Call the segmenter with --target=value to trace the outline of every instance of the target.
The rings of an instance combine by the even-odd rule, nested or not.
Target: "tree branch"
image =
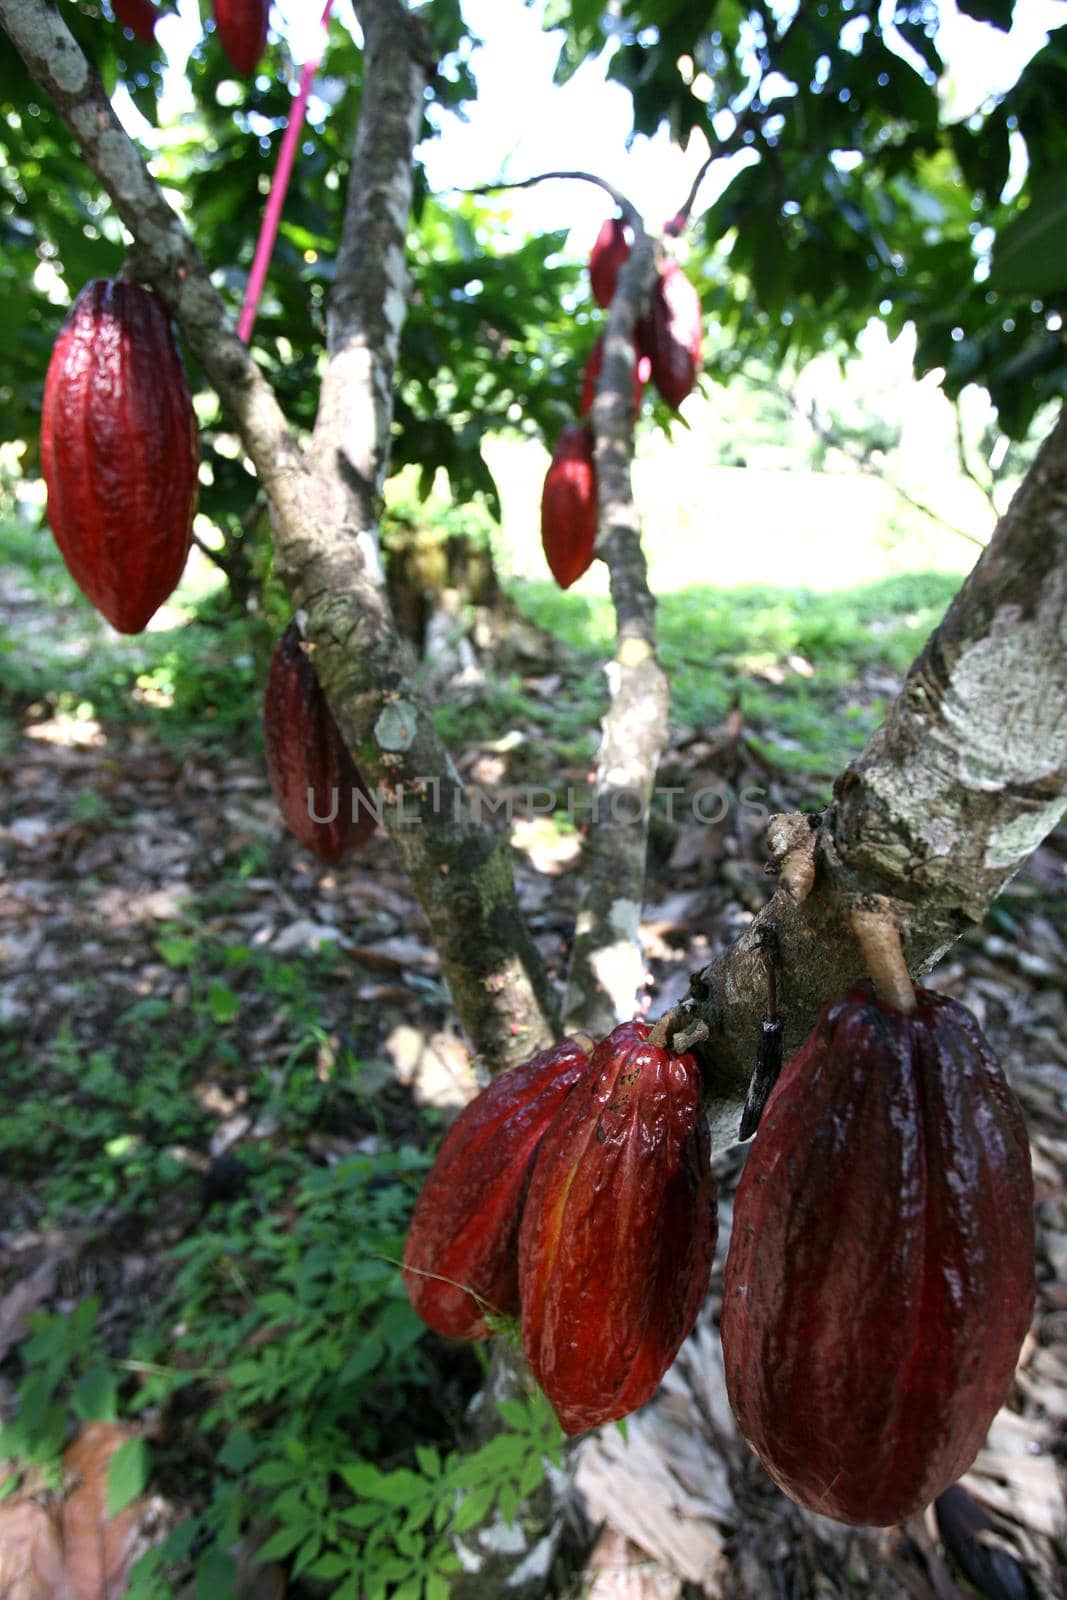
[[[585,887],[575,931],[564,1012],[567,1028],[584,1027],[599,1037],[632,1014],[645,966],[638,928],[644,887],[648,819],[656,770],[666,742],[670,700],[669,684],[656,656],[655,604],[649,588],[632,488],[634,330],[639,312],[647,303],[655,268],[653,244],[639,226],[606,321],[604,361],[592,412],[595,427],[599,514],[598,554],[608,566],[617,624],[616,654],[610,671],[611,703],[603,722],[593,799],[593,814],[583,856]]]
[[[414,663],[396,633],[382,594],[349,526],[335,521],[335,496],[302,455],[269,386],[236,335],[197,251],[150,176],[139,153],[116,118],[101,85],[62,19],[41,0],[0,0],[0,20],[37,81],[53,100],[136,243],[138,270],[163,296],[238,430],[270,501],[278,570],[295,608],[305,610],[316,670],[343,735],[367,782],[383,796],[383,817],[426,917],[462,1026],[493,1071],[526,1058],[554,1036],[555,1003],[541,960],[516,903],[508,840],[482,826],[414,684]]]
[[[471,188],[453,188],[451,192],[465,195],[478,196],[506,190],[527,188],[551,180],[571,180],[588,182],[602,189],[613,201],[622,213],[625,221],[636,230],[641,226],[640,216],[631,201],[606,180],[587,171],[575,169],[549,170],[520,180],[504,180]]]
[[[847,918],[874,895],[885,901],[901,925],[909,970],[917,975],[929,970],[967,929],[981,921],[993,900],[1067,811],[1067,410],[1039,452],[983,555],[913,666],[884,723],[837,782],[833,802],[812,832],[806,818],[780,819],[775,829],[784,870],[777,892],[740,940],[695,978],[687,1016],[706,1022],[711,1039],[697,1048],[709,1070],[713,1127],[719,1146],[735,1138],[745,1084],[755,1062],[766,991],[760,948],[770,925],[777,940],[779,997],[787,1053],[802,1043],[822,1006],[862,974],[864,963]],[[815,872],[788,871],[807,847]]]

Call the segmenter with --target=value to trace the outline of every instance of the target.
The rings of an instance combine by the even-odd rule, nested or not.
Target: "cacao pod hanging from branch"
[[[599,231],[591,252],[589,267],[591,285],[595,301],[602,308],[607,308],[613,300],[620,270],[630,253],[630,245],[627,240],[623,217],[606,218]]]
[[[154,293],[134,283],[93,280],[82,288],[56,340],[45,379],[41,424],[41,462],[47,490],[47,514],[55,539],[75,582],[113,627],[124,633],[139,633],[178,583],[189,551],[197,496],[198,435],[188,386],[165,306]]]
[[[225,52],[235,69],[241,76],[248,77],[253,74],[265,50],[268,24],[269,0],[214,0],[214,16],[217,34]]]
[[[271,660],[264,703],[264,734],[268,777],[284,821],[300,843],[328,863],[335,863],[365,844],[374,833],[377,820],[372,800],[346,747],[302,641],[298,626],[292,621],[277,642]]]
[[[649,313],[638,322],[638,346],[650,360],[652,381],[667,404],[676,409],[693,389],[700,365],[702,346],[702,315],[699,295],[679,264],[669,259],[661,267],[654,282]]]
[[[566,590],[582,576],[592,563],[598,524],[597,485],[592,434],[583,424],[567,424],[558,438],[543,487],[541,506],[542,543],[548,564],[559,586]]]
[[[1010,1386],[1034,1300],[1033,1195],[1028,1143],[1019,1108],[974,1017],[956,1001],[919,989],[911,1012],[889,1004],[864,982],[827,1007],[771,1094],[737,1191],[721,1324],[728,1394],[743,1432],[776,1482],[800,1505],[850,1524],[891,1525],[919,1513],[970,1466]]]
[[[519,1314],[518,1237],[521,1210],[537,1148],[556,1111],[590,1065],[583,1043],[570,1038],[503,1073],[465,1107],[447,1134],[418,1198],[404,1252],[404,1280],[414,1311],[437,1333],[457,1339],[478,1340],[490,1337],[492,1315],[516,1318]]]
[[[677,1055],[650,1042],[647,1023],[622,1024],[596,1047],[587,1075],[566,1100],[540,1144],[518,1235],[523,1344],[533,1372],[568,1433],[577,1433],[629,1414],[650,1399],[692,1327],[708,1288],[717,1230],[714,1190],[699,1068],[692,1054]]]

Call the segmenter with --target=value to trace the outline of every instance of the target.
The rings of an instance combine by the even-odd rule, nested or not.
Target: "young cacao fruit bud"
[[[692,390],[701,359],[702,339],[702,321],[700,300],[694,287],[676,261],[668,260],[661,268],[653,286],[649,313],[638,322],[638,346],[650,358],[652,381],[667,404],[676,409]]]
[[[596,388],[603,366],[604,336],[603,332],[598,335],[587,360],[583,372],[579,414],[584,418],[590,413],[596,396]],[[632,381],[633,414],[636,419],[640,412],[644,389],[650,375],[651,365],[649,359],[638,351],[635,336]]]
[[[129,29],[145,43],[153,44],[155,33],[155,26],[160,17],[159,10],[152,0],[111,0],[116,17],[123,26]]]
[[[282,817],[299,842],[329,864],[335,863],[367,842],[375,831],[376,819],[371,798],[346,747],[302,641],[298,626],[292,621],[280,637],[272,654],[264,703],[264,734],[268,777]]]
[[[595,301],[602,309],[610,306],[615,294],[619,271],[630,253],[630,246],[626,239],[625,224],[621,217],[606,219],[600,229],[592,249],[589,266],[591,285]]]
[[[41,424],[41,463],[47,490],[47,515],[58,546],[76,584],[113,627],[124,633],[139,633],[179,582],[189,549],[197,495],[198,433],[187,382],[164,305],[152,292],[131,283],[96,280],[83,286],[56,340],[45,379]]]
[[[649,1025],[634,1021],[618,1027],[595,1049],[587,1076],[562,1105],[539,1148],[519,1230],[519,1269],[523,1344],[533,1372],[567,1432],[574,1434],[629,1414],[650,1399],[691,1329],[708,1288],[718,1224],[699,1069],[691,1054],[678,1055],[648,1043]]]
[[[500,1075],[465,1108],[450,1129],[419,1195],[404,1252],[404,1281],[413,1309],[433,1330],[447,1337],[477,1341],[491,1336],[486,1313],[517,1317],[519,1309],[517,1242],[521,1209],[537,1147],[560,1105],[590,1066],[582,1044],[569,1038]]]
[[[567,590],[592,564],[598,521],[597,490],[593,440],[588,427],[580,424],[567,424],[558,438],[544,484],[541,505],[542,542],[548,564],[559,586]]]
[[[808,1040],[788,1063],[768,1102],[736,1196],[721,1324],[728,1394],[742,1431],[775,1481],[800,1505],[850,1524],[891,1525],[918,1513],[970,1466],[1009,1388],[1034,1299],[1033,1198],[1029,1148],[1019,1108],[972,1014],[951,999],[919,989],[914,1012],[897,1011],[863,983],[826,1007]]]
[[[214,0],[214,19],[219,39],[234,68],[241,76],[250,77],[255,70],[265,50],[268,22],[269,0]]]

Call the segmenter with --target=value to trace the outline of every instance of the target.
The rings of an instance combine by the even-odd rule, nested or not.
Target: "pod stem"
[[[872,979],[876,993],[883,1002],[906,1014],[916,1010],[915,990],[904,957],[898,924],[892,912],[883,906],[858,908],[851,915],[851,924]]]

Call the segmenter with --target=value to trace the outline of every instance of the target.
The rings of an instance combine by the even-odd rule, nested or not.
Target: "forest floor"
[[[450,1470],[448,1451],[483,1374],[482,1353],[427,1336],[409,1310],[395,1262],[429,1151],[476,1083],[423,921],[385,836],[342,867],[323,868],[286,836],[265,781],[257,720],[267,634],[220,620],[116,642],[66,592],[53,563],[12,530],[18,561],[0,580],[0,778],[6,799],[0,825],[0,1420],[0,1595],[36,1600],[62,1593],[58,1571],[88,1596],[372,1595],[369,1577],[344,1586],[354,1562],[377,1560],[386,1591],[435,1598],[442,1518],[431,1495],[424,1522],[400,1526],[397,1500]],[[986,1595],[1064,1594],[1067,1363],[1067,832],[1059,832],[928,981],[970,1005],[1001,1056],[1028,1120],[1037,1188],[1039,1300],[1015,1385],[965,1486],[995,1519],[992,1536],[926,1520],[883,1532],[849,1529],[799,1511],[778,1493],[736,1433],[725,1398],[716,1329],[740,1146],[716,1156],[722,1230],[711,1296],[655,1407],[583,1448],[575,1510],[544,1591],[555,1597],[817,1597],[857,1594],[939,1600],[966,1593],[958,1561],[986,1561]],[[654,815],[643,925],[654,1013],[680,998],[693,972],[742,929],[768,896],[760,812],[823,807],[833,773],[861,743],[953,586],[936,578],[900,580],[837,597],[687,591],[664,602],[664,650],[677,682],[672,740],[658,781],[684,791],[672,817]],[[447,685],[440,722],[470,783],[512,795],[518,892],[550,972],[562,980],[576,905],[582,817],[520,815],[531,784],[586,792],[603,694],[596,666],[607,622],[595,602],[543,591],[446,646],[427,676]],[[541,1421],[526,1419],[536,1481]],[[19,1561],[38,1586],[13,1587]]]

